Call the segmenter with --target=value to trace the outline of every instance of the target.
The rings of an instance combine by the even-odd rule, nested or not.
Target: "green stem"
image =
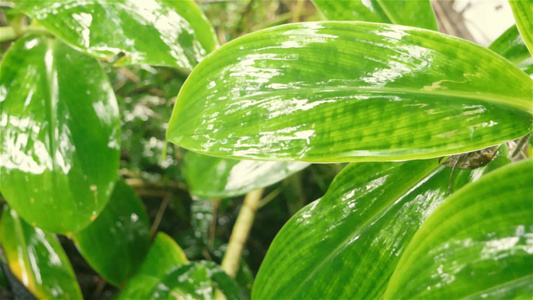
[[[245,198],[234,226],[232,232],[228,246],[222,262],[222,269],[229,275],[235,279],[238,269],[241,255],[252,225],[263,191],[263,189],[258,189],[248,193]]]
[[[28,33],[29,34],[37,34],[52,35],[50,31],[41,26],[27,26],[22,29],[19,28],[20,32],[19,31],[18,33],[16,28],[12,26],[7,26],[3,27],[0,27],[0,42],[5,42],[12,41],[16,39],[24,34]]]
[[[0,27],[0,42],[6,42],[14,40],[17,38],[17,34],[16,34],[14,29],[13,28],[8,26],[9,27]]]

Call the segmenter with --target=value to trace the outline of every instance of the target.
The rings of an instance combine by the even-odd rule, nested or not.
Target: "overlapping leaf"
[[[81,299],[82,295],[76,277],[68,259],[58,240],[54,235],[37,228],[33,227],[20,218],[18,216],[14,210],[6,207],[3,212],[0,227],[0,240],[11,272],[39,299]]]
[[[138,269],[147,253],[150,245],[150,230],[148,216],[141,201],[130,187],[122,181],[118,181],[107,205],[97,219],[86,228],[74,234],[73,238],[80,253],[97,272],[110,283],[120,285]]]
[[[419,27],[434,30],[438,30],[437,24],[434,13],[429,0],[419,0],[415,1],[405,0],[398,0],[394,1],[386,0],[338,0],[334,1],[328,0],[312,0],[318,8],[329,20],[350,21],[364,21],[405,25]]]
[[[199,197],[214,198],[221,198],[242,195],[250,191],[273,184],[308,166],[308,163],[298,162],[266,162],[246,160],[238,160],[217,158],[203,155],[192,152],[188,152],[184,159],[184,168],[185,178],[189,186],[189,190],[191,194]]]
[[[193,71],[179,94],[167,132],[168,140],[185,148],[210,155],[238,158],[297,160],[315,162],[420,159],[471,151],[525,135],[532,129],[533,100],[531,96],[533,81],[515,66],[491,51],[463,40],[426,30],[393,25],[357,22],[311,22],[281,26],[253,33],[226,44],[205,60]]]
[[[216,47],[217,42],[212,28],[201,11],[192,0],[173,1],[169,0],[88,0],[84,1],[72,0],[65,1],[23,1],[16,3],[18,7],[60,38],[70,45],[79,50],[101,59],[108,59],[118,54],[124,55],[117,64],[146,64],[185,68],[190,70],[208,53]]]
[[[384,298],[391,299],[409,298],[426,299],[492,298],[507,299],[531,299],[533,295],[533,247],[531,240],[533,233],[533,161],[527,160],[498,170],[465,187],[452,196],[430,216],[413,238],[403,255],[390,281]]]
[[[533,54],[533,0],[509,0],[516,22],[518,28],[525,42],[525,43],[531,54]]]
[[[180,265],[187,263],[187,259],[184,254],[182,249],[167,235],[163,233],[158,233],[155,238],[153,243],[140,268],[136,274],[128,281],[121,293],[119,298],[123,299],[146,298],[149,294],[161,281],[167,272]]]
[[[50,231],[63,233],[76,231],[88,225],[106,205],[115,183],[119,160],[120,124],[115,96],[106,76],[97,61],[76,51],[57,40],[41,36],[28,36],[18,40],[10,49],[2,61],[0,76],[0,189],[11,207],[30,224]]]
[[[451,168],[440,166],[437,159],[396,163],[358,163],[349,165],[336,178],[325,196],[301,210],[288,222],[275,238],[265,258],[255,281],[252,296],[258,299],[268,298],[291,299],[317,298],[326,299],[381,299],[389,280],[412,237],[428,217],[445,200],[450,180]],[[487,170],[482,169],[454,171],[452,190],[455,191],[468,182],[478,179]],[[498,156],[496,165],[508,163],[505,150]]]
[[[514,25],[513,25],[488,47],[493,51],[501,55],[506,58],[512,62],[529,75],[533,75],[533,59],[525,44],[523,39],[518,31],[518,28]]]

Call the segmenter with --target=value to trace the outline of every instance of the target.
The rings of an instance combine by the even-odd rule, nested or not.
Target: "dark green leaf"
[[[128,299],[143,298],[160,283],[160,281],[164,278],[165,274],[175,267],[186,263],[187,259],[184,254],[182,249],[178,246],[172,238],[163,233],[158,233],[138,272],[129,280],[120,295],[119,299]]]
[[[67,257],[59,242],[55,236],[40,229],[33,227],[17,216],[15,211],[5,206],[2,216],[0,227],[0,239],[10,270],[37,298],[48,299],[82,299],[81,292],[74,273]]]
[[[396,24],[420,27],[433,30],[438,30],[437,24],[433,10],[429,0],[419,0],[415,1],[405,0],[395,0],[397,1],[385,0],[312,0],[319,9],[329,20],[350,21],[364,21]]]
[[[402,160],[428,158],[476,150],[525,135],[532,129],[533,100],[531,96],[533,81],[510,62],[489,50],[466,41],[431,31],[394,25],[357,22],[309,22],[281,26],[246,35],[221,47],[200,64],[191,74],[179,94],[167,132],[168,140],[182,147],[205,154],[231,158],[243,158],[321,162]]]
[[[521,34],[530,53],[533,54],[533,0],[509,0],[516,22],[518,28]]]
[[[428,160],[397,163],[358,163],[349,165],[335,179],[325,196],[301,210],[283,227],[274,240],[262,264],[253,287],[253,298],[292,299],[314,298],[327,299],[381,299],[389,279],[412,237],[424,221],[446,199],[452,169],[439,165],[438,160]],[[454,170],[452,192],[471,181],[476,180],[484,173],[484,167],[473,170]],[[508,161],[504,150],[496,160]]]
[[[224,198],[243,195],[250,191],[271,185],[308,166],[308,163],[298,162],[265,162],[246,160],[225,159],[203,155],[192,152],[188,152],[184,159],[184,174],[191,194],[199,197],[214,198]]]
[[[150,293],[147,299],[212,299],[216,289],[220,290],[227,299],[241,299],[240,291],[237,285],[232,278],[227,275],[219,266],[212,262],[206,261],[201,261],[197,262],[191,262],[178,266],[169,272],[165,277]]]
[[[208,245],[209,233],[213,219],[214,207],[213,202],[218,200],[204,199],[196,199],[192,201],[191,208],[191,223],[193,230],[194,237],[199,240],[200,240],[203,245]]]
[[[117,64],[142,64],[160,65],[192,69],[204,56],[215,48],[217,43],[213,30],[201,11],[192,0],[144,0],[140,1],[134,0],[64,0],[60,1],[23,1],[17,4],[19,8],[67,43],[77,49],[98,58],[108,59],[120,53],[125,54]]]
[[[0,190],[11,207],[30,224],[54,232],[66,233],[80,230],[94,220],[107,203],[115,182],[119,161],[120,124],[116,99],[106,76],[97,61],[74,50],[57,40],[39,36],[28,36],[18,40],[10,49],[2,61],[0,83],[0,167]]]
[[[531,240],[533,233],[533,160],[526,160],[500,169],[465,187],[453,195],[431,215],[418,231],[403,254],[391,279],[384,297],[388,299],[412,298],[423,299],[495,298],[506,299],[531,299],[533,295],[533,246]]]
[[[112,284],[119,285],[132,275],[138,269],[147,253],[150,245],[150,230],[148,216],[140,199],[130,187],[122,181],[118,181],[107,205],[97,219],[86,228],[74,234],[73,238],[81,254],[94,269],[105,279]]]

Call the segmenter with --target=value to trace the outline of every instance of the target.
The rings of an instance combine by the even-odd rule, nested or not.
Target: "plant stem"
[[[13,27],[12,27],[6,26],[8,27],[0,27],[0,42],[5,42],[14,40],[17,36]]]
[[[222,269],[229,275],[235,279],[239,265],[240,258],[246,241],[253,223],[254,218],[264,189],[258,189],[248,193],[245,198],[234,226],[232,232],[228,246],[222,262]]]
[[[511,158],[512,158],[518,155],[521,151],[523,147],[527,141],[531,133],[528,134],[520,139],[517,143],[516,147],[510,157]]]

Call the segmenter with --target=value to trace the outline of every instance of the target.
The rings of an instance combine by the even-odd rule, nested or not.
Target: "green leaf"
[[[516,22],[518,28],[521,34],[530,53],[533,54],[533,0],[509,0]]]
[[[28,36],[18,40],[7,53],[2,62],[0,74],[0,190],[12,208],[30,224],[52,232],[66,233],[80,230],[94,220],[107,203],[115,182],[119,163],[120,122],[115,96],[106,76],[97,61],[74,50],[57,40],[39,36]]]
[[[137,273],[129,280],[120,294],[119,299],[126,299],[145,298],[148,293],[155,288],[164,277],[166,273],[170,271],[175,267],[186,263],[187,259],[184,254],[182,249],[178,246],[174,240],[164,233],[158,233],[150,249]]]
[[[167,132],[168,140],[182,147],[205,154],[222,157],[267,160],[295,160],[315,162],[375,161],[419,159],[472,151],[525,135],[532,129],[533,100],[531,96],[533,81],[510,62],[489,50],[466,41],[431,31],[394,25],[357,22],[309,22],[281,26],[249,34],[224,45],[195,68],[180,91]]]
[[[525,44],[523,39],[518,31],[517,25],[513,25],[507,30],[490,45],[489,49],[499,54],[515,64],[517,64],[531,57],[531,55],[528,50]]]
[[[429,0],[419,0],[415,1],[403,0],[396,1],[384,0],[338,0],[334,1],[328,0],[312,0],[317,7],[325,16],[328,20],[349,21],[364,21],[405,25],[419,27],[437,31],[438,29],[436,18]]]
[[[184,68],[190,70],[210,52],[216,47],[217,43],[213,29],[201,11],[192,0],[182,0],[178,1],[168,0],[87,0],[83,1],[73,0],[61,1],[23,1],[17,4],[19,8],[57,36],[73,47],[97,58],[108,59],[120,53],[125,54],[116,65],[135,64],[149,64]]]
[[[14,210],[5,206],[2,216],[0,227],[0,239],[10,270],[37,298],[48,299],[81,299],[82,295],[73,270],[65,253],[56,237],[52,234],[31,226],[21,219]]]
[[[74,234],[73,238],[80,253],[91,266],[107,281],[118,286],[137,271],[148,251],[150,244],[150,230],[148,216],[140,199],[130,187],[122,181],[118,181],[107,205],[97,219],[86,228]]]
[[[2,269],[2,267],[0,264],[0,287],[7,288],[7,280],[5,275]],[[1,261],[0,263],[1,265]]]
[[[178,266],[169,272],[161,282],[150,292],[149,296],[142,298],[151,299],[212,299],[216,289],[220,290],[226,297],[226,299],[242,299],[239,288],[233,279],[226,274],[219,266],[212,262],[206,261],[200,261],[198,262],[191,262]]]
[[[394,299],[407,298],[430,299],[448,299],[471,298],[531,299],[533,295],[533,247],[531,243],[533,232],[533,209],[531,205],[533,200],[533,160],[526,160],[500,169],[465,187],[452,196],[430,216],[413,238],[403,255],[391,279],[384,297]]]
[[[439,165],[437,159],[396,163],[358,163],[347,166],[335,179],[324,197],[310,204],[293,216],[280,231],[271,245],[257,275],[251,298],[290,299],[314,298],[319,299],[381,299],[389,279],[412,237],[424,221],[446,198],[452,169]],[[469,182],[477,179],[484,173],[484,167],[472,170],[454,170],[452,192]],[[507,150],[503,149],[496,160],[509,161],[505,156]]]
[[[184,167],[183,167],[185,179],[188,185],[189,191],[194,196],[209,198],[224,198],[243,195],[250,191],[271,185],[307,167],[310,164],[301,162],[262,162],[258,161],[226,159],[202,155],[194,152],[188,152],[185,156],[183,161]]]

